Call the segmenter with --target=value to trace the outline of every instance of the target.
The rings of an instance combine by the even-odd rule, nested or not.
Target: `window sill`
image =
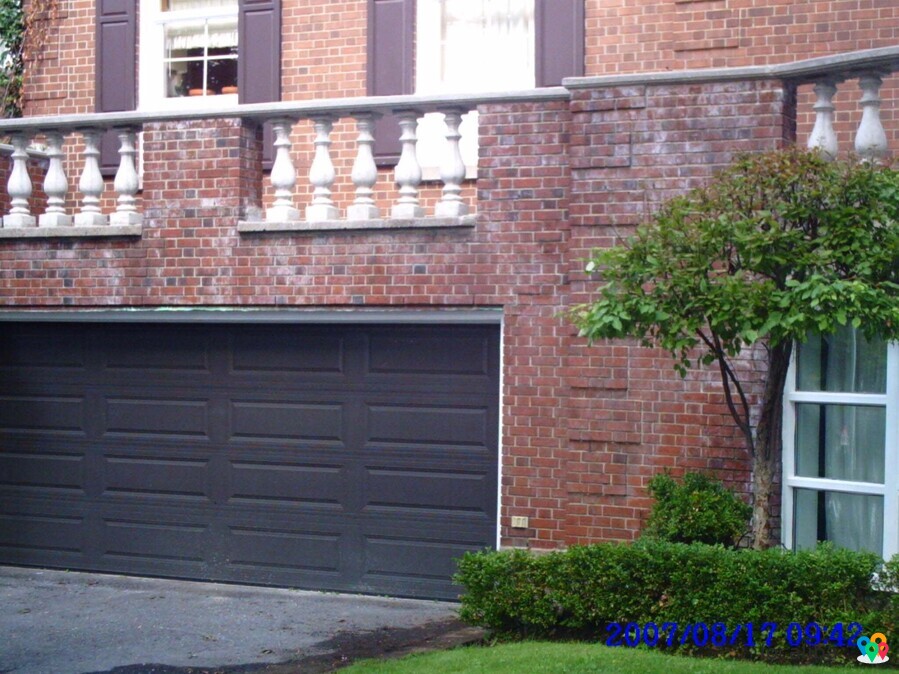
[[[0,239],[8,240],[23,239],[68,238],[99,238],[122,237],[140,237],[142,233],[142,225],[100,225],[96,226],[59,226],[0,228]]]
[[[385,230],[432,230],[470,228],[475,227],[477,215],[467,215],[460,217],[427,217],[407,219],[381,219],[358,221],[343,220],[283,222],[253,221],[238,221],[238,232],[245,234],[284,233],[308,233]]]

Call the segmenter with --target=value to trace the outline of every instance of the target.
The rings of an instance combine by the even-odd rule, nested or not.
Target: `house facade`
[[[808,142],[827,151],[882,157],[899,141],[895,70],[899,70],[899,8],[891,1],[792,3],[769,0],[662,0],[635,4],[602,0],[44,0],[42,37],[28,60],[24,119],[0,122],[12,142],[0,251],[0,562],[18,564],[431,597],[454,597],[453,560],[466,550],[500,546],[539,549],[637,537],[648,509],[647,480],[663,469],[710,471],[748,495],[749,463],[713,371],[678,378],[665,354],[626,342],[586,345],[563,316],[598,288],[583,263],[593,248],[615,244],[667,198],[701,184],[736,155]],[[802,347],[788,393],[782,499],[775,503],[785,545],[803,547],[821,538],[889,554],[899,551],[899,487],[889,469],[897,457],[899,359],[892,346],[864,344],[848,333]],[[761,366],[749,354],[739,365],[752,374]]]

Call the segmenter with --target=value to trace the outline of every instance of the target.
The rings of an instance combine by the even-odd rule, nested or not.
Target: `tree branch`
[[[750,408],[742,386],[728,361],[725,353],[718,337],[711,331],[711,338],[701,330],[697,330],[698,336],[714,354],[719,366],[719,371],[723,387],[726,402],[729,412],[743,435],[747,448],[751,454],[755,454],[755,442],[752,434]],[[737,406],[733,393],[734,388],[740,400],[741,413]]]

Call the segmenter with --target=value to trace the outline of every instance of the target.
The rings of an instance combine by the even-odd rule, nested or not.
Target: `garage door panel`
[[[405,444],[425,445],[450,449],[454,447],[485,447],[489,415],[487,408],[422,405],[368,405],[367,445],[378,444],[400,445]]]
[[[174,516],[161,515],[156,519],[134,519],[112,515],[103,517],[100,526],[101,548],[99,555],[104,564],[114,564],[118,559],[127,565],[137,564],[148,572],[153,572],[154,567],[161,563],[175,563],[186,572],[197,574],[205,571],[205,554],[212,544],[210,526],[198,522],[194,524],[186,522],[182,514]]]
[[[366,474],[364,509],[369,512],[414,512],[437,519],[449,513],[467,513],[487,518],[492,517],[493,509],[488,476],[484,473],[471,473],[447,470],[440,471],[432,470],[369,467]]]
[[[328,532],[302,529],[284,522],[284,528],[270,528],[254,526],[229,526],[227,565],[232,568],[257,569],[264,573],[273,569],[291,572],[305,572],[312,571],[337,575],[341,574],[341,556],[340,552],[342,535],[338,530]]]
[[[0,497],[0,554],[5,561],[12,563],[36,563],[45,558],[57,562],[85,564],[86,559],[84,553],[86,518],[82,503],[62,498],[49,502],[16,494],[2,493]]]
[[[104,433],[111,436],[120,436],[125,435],[135,438],[145,436],[179,438],[201,438],[208,439],[209,430],[209,399],[142,398],[138,397],[110,397],[105,400],[105,424]]]
[[[344,409],[342,404],[338,402],[314,404],[277,400],[263,402],[242,400],[231,400],[231,420],[230,437],[242,441],[267,441],[273,439],[288,439],[292,442],[299,442],[311,440],[328,441],[339,443],[343,442]]]
[[[10,488],[19,490],[36,491],[50,498],[54,496],[68,493],[76,496],[84,494],[85,458],[83,454],[72,452],[49,452],[44,449],[37,451],[29,451],[25,449],[15,450],[11,448],[0,453],[0,488]]]
[[[63,434],[75,437],[83,437],[85,433],[85,398],[81,396],[49,395],[33,396],[5,395],[0,397],[0,428],[10,432],[45,434]]]
[[[341,465],[329,464],[302,464],[285,462],[271,463],[247,460],[231,460],[230,493],[228,499],[230,504],[263,507],[272,506],[342,508],[347,490],[347,478],[345,469]]]
[[[131,326],[118,326],[105,326],[102,336],[104,347],[100,353],[100,364],[108,378],[143,376],[149,375],[155,380],[163,380],[175,375],[187,374],[194,376],[211,373],[210,353],[211,349],[209,332],[195,326],[177,326],[177,339],[172,339],[172,326],[142,326],[138,332]]]
[[[365,538],[365,576],[391,576],[425,578],[437,580],[445,579],[455,572],[454,560],[470,549],[470,543],[462,542],[455,544],[445,541],[426,541],[414,539],[398,539],[370,536]]]
[[[298,326],[283,326],[273,338],[271,329],[246,326],[238,326],[231,334],[231,354],[230,373],[238,376],[263,375],[270,379],[274,374],[276,380],[282,378],[293,378],[297,375],[310,375],[314,378],[322,375],[343,376],[345,371],[345,338],[332,330],[302,328]]]
[[[445,330],[436,328],[425,330],[386,330],[374,331],[368,342],[368,374],[389,375],[405,380],[411,375],[426,376],[443,380],[454,376],[489,375],[490,338],[481,331],[476,332],[458,329],[450,337]],[[447,339],[451,339],[452,348],[447,348]]]
[[[12,369],[19,371],[25,366],[30,376],[38,375],[43,370],[84,370],[86,364],[85,349],[85,337],[82,331],[77,329],[69,331],[64,330],[48,330],[45,324],[34,324],[29,326],[22,326],[4,335],[3,347],[0,351],[0,379],[6,379],[7,370]],[[60,338],[65,338],[64,348],[60,348]]]
[[[208,493],[210,463],[208,459],[179,457],[135,456],[132,451],[125,455],[108,454],[103,457],[104,496],[121,498],[136,497],[144,499],[171,500],[178,502],[185,500],[205,502],[210,500]]]

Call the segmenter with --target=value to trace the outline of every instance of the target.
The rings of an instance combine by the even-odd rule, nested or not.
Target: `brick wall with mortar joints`
[[[600,278],[583,273],[583,261],[594,248],[615,245],[669,197],[704,183],[715,170],[728,164],[735,152],[769,150],[790,141],[795,129],[793,93],[775,81],[769,82],[614,88],[577,92],[573,101],[571,232],[569,255],[572,305],[587,301]],[[567,539],[571,542],[633,538],[647,515],[646,482],[657,471],[667,468],[676,474],[689,470],[711,470],[740,492],[748,493],[750,470],[742,440],[727,411],[716,371],[706,368],[682,379],[674,374],[670,357],[663,352],[620,341],[599,343],[591,347],[574,337],[565,344],[565,374],[570,386],[569,421],[573,457],[568,472]],[[756,397],[760,380],[757,354],[748,354],[737,366],[748,375],[750,396]]]
[[[499,138],[555,131],[568,113],[555,110],[552,124],[532,107],[486,106],[483,125],[482,180],[478,187],[483,220],[473,232],[240,237],[233,230],[236,214],[259,194],[258,148],[248,132],[228,123],[218,128],[215,144],[204,136],[199,149],[204,165],[229,166],[234,150],[243,169],[237,188],[243,197],[232,203],[204,202],[202,181],[188,194],[178,176],[177,145],[199,139],[178,128],[154,130],[162,146],[155,166],[172,174],[169,185],[144,186],[147,208],[152,210],[165,189],[182,195],[169,211],[150,212],[144,241],[21,243],[1,245],[3,303],[14,306],[162,305],[173,304],[467,306],[506,306],[508,336],[504,345],[507,361],[504,421],[503,535],[506,543],[549,547],[582,540],[632,536],[646,511],[645,480],[658,466],[714,468],[745,490],[747,468],[734,451],[739,445],[714,379],[707,374],[679,383],[663,353],[647,367],[639,367],[642,348],[615,345],[611,353],[577,344],[557,313],[567,305],[565,280],[570,273],[578,293],[578,258],[595,245],[607,245],[617,233],[607,231],[614,223],[622,233],[663,198],[707,177],[710,162],[724,162],[728,143],[759,150],[778,135],[721,137],[721,129],[671,142],[665,154],[632,147],[631,134],[650,134],[650,128],[629,130],[626,144],[617,118],[598,119],[589,132],[591,149],[576,146],[571,250],[567,250],[567,219],[558,194],[567,194],[567,156],[545,164],[532,140],[498,149]],[[670,100],[656,112],[708,117],[701,107],[669,90]],[[580,378],[584,367],[595,371],[594,379],[614,379],[620,385],[568,384],[564,377]],[[507,528],[509,514],[529,514],[534,530],[521,532]],[[592,483],[582,465],[595,462],[605,469]],[[352,153],[335,144],[337,163],[349,164]],[[595,432],[595,409],[609,415],[608,423]],[[689,429],[698,413],[707,422],[702,433]],[[601,228],[584,220],[602,215],[609,219]],[[303,175],[303,152],[297,151],[299,173]],[[311,63],[315,78],[325,62]],[[717,116],[729,121],[747,111]],[[697,157],[685,163],[674,151]],[[355,132],[338,128],[337,139]],[[637,418],[646,433],[633,431]],[[708,104],[741,105],[716,99]],[[564,372],[564,366],[579,368],[577,374]],[[639,108],[629,105],[636,121]],[[12,276],[8,262],[18,265]]]
[[[172,123],[153,125],[145,135],[149,160],[145,175],[145,232],[139,241],[0,241],[0,303],[7,307],[166,306],[230,305],[283,306],[505,307],[504,453],[506,501],[533,506],[535,544],[546,548],[564,544],[566,439],[561,410],[564,403],[560,345],[569,331],[558,315],[564,304],[568,201],[568,104],[560,102],[484,107],[483,125],[486,131],[479,199],[484,206],[475,229],[463,230],[240,236],[235,222],[247,204],[258,198],[258,134],[234,119],[208,124]],[[490,139],[520,135],[522,142],[506,146]],[[510,506],[503,507],[503,527],[507,526]],[[193,158],[183,157],[187,145]],[[547,144],[536,144],[535,133]],[[517,463],[529,456],[526,467]]]
[[[650,0],[633,4],[625,0],[586,0],[586,74],[593,75],[669,71],[697,68],[767,65],[872,48],[894,46],[899,42],[899,5],[893,0],[838,0],[798,3],[787,0]],[[860,114],[858,103],[860,94],[854,81],[842,84],[836,99],[841,147],[850,149]],[[886,79],[882,92],[884,102],[883,117],[892,148],[899,147],[899,80],[895,75]],[[804,87],[799,96],[799,140],[804,143],[813,123],[811,87]]]
[[[622,0],[587,0],[586,74],[596,75],[702,67],[768,64],[893,44],[899,40],[899,7],[891,0],[838,0],[797,5],[783,0],[658,0],[654,2],[627,3]],[[366,0],[283,0],[282,45],[282,99],[301,100],[364,95],[366,91]],[[30,62],[26,75],[27,115],[87,112],[94,110],[94,0],[59,0],[59,10],[44,59]],[[353,126],[347,119],[336,126],[332,151],[338,171],[334,197],[341,206],[353,200],[349,174],[355,152]],[[855,81],[843,84],[837,96],[837,124],[842,148],[850,149],[860,113]],[[312,189],[307,179],[312,147],[307,123],[300,123],[294,134],[294,155],[298,170],[297,205],[304,208]],[[893,147],[899,147],[899,77],[888,77],[883,90],[883,116]],[[804,142],[812,123],[810,85],[800,89],[799,140]],[[397,198],[390,170],[381,170],[376,197],[383,211]],[[422,201],[430,209],[439,195],[439,186],[424,185]],[[78,161],[70,159],[68,173],[78,179]],[[470,203],[474,198],[475,186],[467,183],[465,195]],[[107,211],[113,207],[112,191],[103,202]],[[271,203],[271,188],[264,192],[264,203]],[[726,48],[708,46],[726,42]],[[78,142],[69,149],[77,153]]]

